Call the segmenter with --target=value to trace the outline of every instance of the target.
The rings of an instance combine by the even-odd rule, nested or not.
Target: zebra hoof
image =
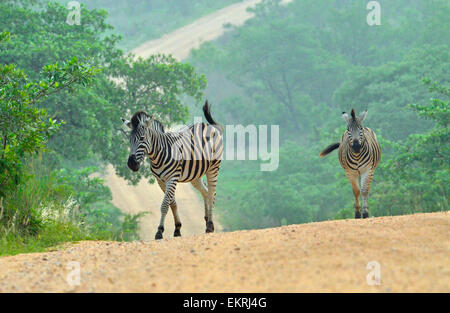
[[[369,213],[367,212],[363,212],[362,217],[364,218],[368,218],[369,217]]]
[[[179,229],[176,229],[174,232],[174,237],[181,237],[181,233]]]
[[[355,211],[355,219],[360,219],[361,217],[361,213],[359,211]]]
[[[155,236],[155,240],[158,240],[163,239],[163,238],[164,227],[163,226],[159,226],[158,229],[158,230]]]
[[[206,224],[206,233],[210,233],[214,232],[214,225],[212,221],[208,221]]]
[[[159,240],[163,239],[163,235],[162,232],[158,231],[155,236],[155,240]]]

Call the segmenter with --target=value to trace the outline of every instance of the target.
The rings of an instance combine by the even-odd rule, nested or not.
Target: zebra
[[[357,117],[353,108],[350,117],[345,111],[342,115],[347,124],[347,128],[342,137],[340,143],[331,144],[320,153],[320,157],[323,157],[339,147],[339,162],[344,169],[349,180],[352,185],[353,192],[355,199],[355,218],[361,218],[361,214],[359,198],[361,193],[363,201],[362,218],[369,218],[369,208],[368,201],[371,184],[374,172],[379,163],[381,156],[381,149],[378,143],[375,133],[369,128],[363,127],[362,123],[367,115],[367,110],[363,112]],[[359,176],[361,176],[361,189],[359,185]]]
[[[127,164],[132,171],[138,171],[146,155],[150,158],[151,170],[159,186],[164,193],[164,197],[161,205],[161,217],[155,239],[163,239],[164,223],[169,205],[173,213],[175,225],[174,237],[181,236],[181,228],[182,224],[178,215],[177,205],[175,199],[175,190],[178,183],[190,182],[201,194],[204,200],[205,210],[206,233],[214,232],[214,226],[212,213],[215,203],[217,179],[222,158],[223,148],[223,127],[214,120],[210,112],[210,106],[207,100],[203,107],[203,113],[209,125],[205,123],[197,123],[176,132],[164,132],[164,128],[161,123],[145,112],[141,111],[135,113],[129,122],[122,118],[123,123],[131,129],[130,138],[130,153]],[[206,174],[207,188],[201,178]]]

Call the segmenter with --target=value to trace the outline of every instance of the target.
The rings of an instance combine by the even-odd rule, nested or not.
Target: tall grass
[[[66,242],[85,240],[110,240],[129,241],[139,239],[138,232],[138,220],[144,214],[130,215],[124,214],[116,207],[110,203],[111,194],[108,188],[104,186],[102,179],[89,177],[95,168],[76,170],[51,170],[38,158],[29,163],[27,171],[28,175],[22,184],[17,185],[14,191],[6,195],[0,203],[0,255],[8,255],[26,252],[42,251],[50,247]]]

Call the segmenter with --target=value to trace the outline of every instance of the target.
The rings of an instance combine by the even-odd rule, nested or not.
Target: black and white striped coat
[[[350,116],[343,111],[343,117],[347,124],[347,129],[344,133],[340,142],[329,146],[319,155],[322,157],[328,154],[332,151],[338,148],[339,161],[341,165],[345,170],[348,178],[351,183],[355,199],[355,218],[361,218],[361,212],[359,200],[359,196],[362,195],[363,202],[362,217],[365,218],[369,216],[369,208],[368,201],[371,184],[375,170],[379,163],[381,158],[381,149],[377,140],[376,135],[370,128],[363,127],[362,123],[367,114],[367,110],[357,117],[353,108]],[[361,177],[361,186],[359,183],[359,177]]]
[[[130,155],[128,161],[129,168],[134,171],[138,171],[146,155],[150,158],[151,170],[165,195],[161,207],[161,219],[155,238],[161,240],[164,229],[164,221],[170,205],[175,221],[175,229],[174,236],[180,236],[181,222],[179,218],[175,198],[175,190],[178,183],[190,182],[202,194],[205,204],[205,210],[206,232],[214,232],[212,213],[215,201],[215,190],[223,152],[223,127],[215,122],[210,113],[210,107],[207,101],[203,108],[204,115],[209,124],[198,123],[176,132],[166,132],[160,123],[144,112],[138,112],[134,114],[130,122],[124,121],[132,130],[130,136]],[[204,176],[207,180],[207,189],[200,178]]]

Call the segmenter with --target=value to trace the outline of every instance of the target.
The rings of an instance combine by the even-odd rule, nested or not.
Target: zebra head
[[[125,125],[131,129],[130,138],[130,153],[127,164],[130,169],[135,172],[139,170],[141,164],[145,157],[145,156],[149,154],[150,147],[150,143],[148,139],[149,135],[148,130],[152,124],[154,120],[154,118],[146,113],[141,111],[134,114],[131,121],[126,120],[122,119]]]
[[[350,117],[346,112],[343,112],[343,118],[347,124],[347,141],[354,153],[359,153],[362,146],[365,140],[363,128],[362,123],[367,115],[367,110],[363,112],[357,117],[356,116],[354,109],[352,109]]]

